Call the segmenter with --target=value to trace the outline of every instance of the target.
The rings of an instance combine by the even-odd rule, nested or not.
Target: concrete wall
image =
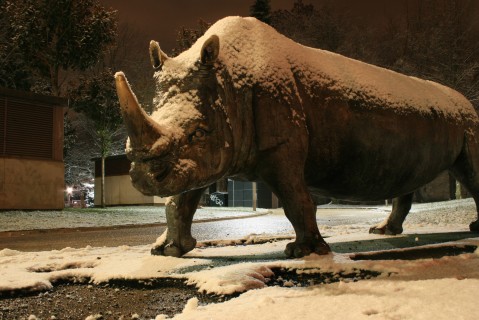
[[[415,201],[420,202],[429,202],[442,201],[451,199],[450,190],[450,184],[449,175],[447,172],[443,172],[436,178],[432,181],[426,185],[418,189],[415,194]]]
[[[64,191],[64,165],[62,161],[37,160],[27,159],[5,158],[0,158],[0,209],[63,209],[64,205],[63,201]]]
[[[129,175],[120,175],[116,176],[109,176],[105,177],[105,201],[107,206],[118,205],[138,205],[142,204],[155,205],[164,205],[166,199],[164,198],[153,196],[145,196],[133,187]],[[101,177],[95,177],[95,198],[94,203],[97,207],[101,202]]]
[[[443,172],[437,177],[432,181],[426,185],[418,189],[415,194],[415,201],[420,202],[428,202],[443,201],[453,199],[461,199],[471,197],[471,196],[463,186],[453,179],[451,179],[448,172]]]

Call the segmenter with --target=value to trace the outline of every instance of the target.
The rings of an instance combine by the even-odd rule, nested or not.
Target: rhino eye
[[[189,138],[189,142],[192,142],[196,140],[200,140],[204,138],[206,135],[206,131],[204,129],[198,128],[191,134],[190,134]]]

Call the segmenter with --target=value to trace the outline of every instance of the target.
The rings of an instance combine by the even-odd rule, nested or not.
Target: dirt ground
[[[89,320],[98,319],[153,319],[159,314],[164,314],[171,317],[182,311],[186,303],[190,298],[197,297],[201,304],[209,303],[222,300],[222,298],[203,295],[198,293],[195,289],[183,285],[181,281],[171,280],[166,282],[149,285],[128,283],[113,283],[102,285],[72,284],[66,283],[55,285],[52,290],[34,294],[16,293],[12,296],[0,297],[0,320],[27,319],[31,320],[40,319],[85,319],[90,316]]]
[[[81,319],[95,320],[102,319],[154,319],[157,315],[162,314],[172,317],[176,314],[181,313],[188,300],[194,297],[198,298],[200,305],[223,302],[240,295],[218,296],[203,294],[199,292],[193,287],[185,285],[181,279],[170,279],[166,278],[139,282],[120,280],[111,280],[108,284],[98,285],[78,284],[70,283],[56,284],[52,290],[34,294],[16,292],[6,296],[0,296],[0,320],[25,319],[29,320],[66,319],[72,320]],[[291,270],[279,269],[273,269],[274,274],[267,282],[267,286],[294,287],[305,287],[341,281],[359,281],[377,276],[381,273],[365,270],[356,270],[350,273],[335,273],[299,274]]]
[[[209,296],[198,292],[195,288],[186,286],[181,279],[161,279],[147,282],[131,282],[112,281],[107,284],[98,285],[66,283],[55,283],[53,288],[48,291],[32,293],[8,292],[0,292],[0,320],[26,319],[30,320],[43,319],[89,319],[153,319],[161,313],[170,317],[181,312],[189,299],[197,297],[200,305],[221,302],[233,297]],[[413,234],[398,238],[387,238],[371,241],[354,241],[343,243],[331,244],[333,252],[344,253],[385,250],[452,241],[472,237],[469,232],[442,233],[417,235]],[[467,225],[476,215],[472,202],[454,207],[435,207],[423,212],[419,206],[408,218],[411,223],[424,223],[434,225],[447,224],[451,221]],[[275,271],[276,276],[267,285],[294,286],[307,286],[333,282],[346,278],[350,281],[358,281],[376,276],[362,271],[352,275],[343,275],[329,274],[307,279],[291,279],[292,275]],[[230,233],[238,227],[238,221],[228,221],[211,224],[196,224],[196,231],[201,237],[203,228],[204,234],[217,235],[219,230]],[[251,223],[251,229],[270,230],[269,225],[278,225],[277,216],[274,212],[270,216],[242,220],[241,225],[244,229],[247,223]],[[326,221],[337,219],[338,213],[330,210],[331,216],[326,216],[322,219]],[[345,214],[339,218],[349,224],[354,217]],[[267,227],[257,227],[262,220],[268,221]],[[135,228],[135,232],[145,233],[145,229]],[[220,234],[217,238],[226,239],[226,234]],[[153,229],[150,238],[159,232]],[[35,243],[36,239],[31,239],[24,242]],[[107,242],[103,237],[100,241],[103,245]],[[59,247],[64,248],[66,244],[62,243]],[[418,258],[413,251],[413,259]],[[244,233],[251,234],[248,228]],[[126,230],[121,230],[124,237]],[[92,239],[91,233],[87,238]],[[138,237],[135,233],[132,238]],[[40,239],[45,242],[44,236]],[[78,233],[73,234],[78,238]],[[19,237],[14,241],[19,242]]]

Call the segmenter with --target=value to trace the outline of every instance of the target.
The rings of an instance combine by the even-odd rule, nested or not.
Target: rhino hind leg
[[[191,232],[191,228],[193,217],[205,187],[200,189],[193,190],[171,197],[166,206],[167,229],[164,233],[153,246],[151,250],[151,255],[161,255],[179,257],[194,249],[196,245],[196,239],[193,238]]]
[[[403,223],[411,208],[413,197],[413,192],[408,194],[404,195],[393,199],[392,210],[391,214],[382,222],[370,228],[369,233],[378,234],[392,235],[401,234],[403,231]]]
[[[450,171],[453,176],[471,193],[476,205],[476,210],[478,213],[478,218],[469,224],[470,231],[479,232],[479,144],[472,139],[468,139],[466,138],[465,145],[461,153]]]

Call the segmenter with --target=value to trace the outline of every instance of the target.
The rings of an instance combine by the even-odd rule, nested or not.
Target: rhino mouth
[[[171,172],[172,164],[158,159],[156,156],[155,158],[141,159],[142,160],[133,161],[130,171],[130,175],[133,183],[139,185],[142,189],[149,189],[153,187],[157,183],[164,182]],[[148,191],[144,190],[143,193]]]
[[[151,157],[146,157],[137,161],[147,167],[143,167],[149,174],[150,177],[157,182],[161,182],[166,179],[171,171],[172,164],[171,159],[157,156]]]
[[[157,172],[156,172],[154,176],[156,181],[159,182],[163,182],[161,181],[165,180],[168,175],[170,171],[170,166],[166,164],[167,165],[163,165],[161,169]]]

